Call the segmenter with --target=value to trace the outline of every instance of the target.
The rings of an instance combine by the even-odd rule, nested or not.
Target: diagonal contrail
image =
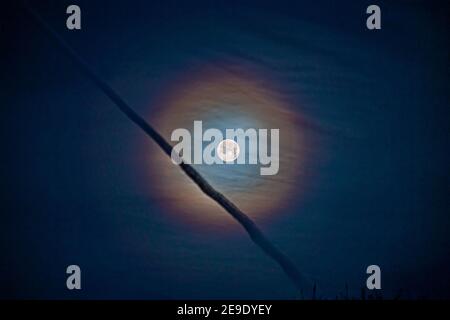
[[[294,264],[280,251],[270,242],[250,218],[227,198],[216,190],[190,165],[182,162],[179,166],[203,192],[215,201],[222,207],[236,220],[241,224],[255,244],[259,246],[263,251],[277,262],[299,290],[310,289],[310,284],[300,273]],[[68,57],[80,68],[82,73],[94,82],[114,103],[128,118],[138,126],[163,149],[163,150],[170,158],[172,151],[172,146],[148,123],[131,108],[115,91],[92,70],[89,66],[68,44],[61,36],[48,25],[38,12],[31,7],[28,3],[24,1],[23,5],[26,10],[49,36],[54,39],[59,46]]]

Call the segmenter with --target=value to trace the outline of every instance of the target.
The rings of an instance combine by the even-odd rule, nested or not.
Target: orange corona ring
[[[212,186],[224,194],[253,219],[264,219],[281,212],[294,198],[298,198],[298,193],[302,184],[302,164],[305,158],[306,142],[302,133],[300,114],[294,111],[282,94],[270,86],[268,81],[246,72],[227,71],[221,68],[208,67],[204,70],[178,78],[174,86],[170,86],[161,96],[157,103],[158,109],[148,116],[154,126],[169,140],[173,131],[177,128],[185,128],[192,131],[195,120],[201,120],[204,128],[244,128],[279,128],[279,170],[276,175],[266,176],[259,175],[259,166],[250,164],[216,165],[193,164],[195,168],[210,182]],[[219,206],[209,199],[152,143],[147,143],[145,148],[150,148],[147,171],[150,180],[149,191],[156,201],[171,214],[175,214],[187,220],[225,225],[233,220]],[[240,147],[236,142],[223,140],[217,149],[217,155],[225,162],[235,160],[239,155]]]

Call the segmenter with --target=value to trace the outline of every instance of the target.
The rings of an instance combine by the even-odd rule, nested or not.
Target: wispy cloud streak
[[[189,164],[181,163],[179,166],[205,194],[215,201],[222,207],[237,221],[241,224],[255,244],[259,246],[265,253],[277,262],[299,290],[306,290],[310,288],[309,283],[298,270],[291,260],[275,247],[266,237],[249,217],[236,206],[226,197],[217,191]],[[82,73],[96,84],[130,120],[143,130],[146,134],[156,142],[166,154],[170,157],[172,152],[172,146],[145,120],[134,111],[115,91],[92,70],[89,66],[68,44],[59,34],[50,27],[40,15],[28,4],[24,2],[24,8],[34,19],[38,24],[50,37],[54,39],[60,48],[79,68]]]

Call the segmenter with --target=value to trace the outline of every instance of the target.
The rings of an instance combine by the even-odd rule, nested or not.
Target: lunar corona
[[[183,160],[189,159],[202,176],[229,198],[252,219],[266,219],[272,215],[279,214],[297,198],[305,182],[303,174],[306,165],[309,142],[305,135],[305,128],[300,126],[304,119],[290,106],[290,100],[281,93],[264,75],[254,74],[239,68],[239,73],[235,73],[211,66],[206,66],[201,70],[180,76],[174,84],[166,89],[156,103],[160,108],[150,116],[164,137],[171,137],[174,130],[182,128],[191,134],[184,139],[174,139],[174,147],[188,145],[192,148],[183,148]],[[212,201],[206,198],[200,189],[194,187],[181,171],[152,145],[155,151],[150,152],[148,171],[151,181],[163,181],[156,184],[149,184],[149,190],[161,206],[177,216],[195,223],[220,224],[221,228],[234,222]],[[215,145],[215,139],[203,139],[203,129],[208,130],[215,129],[223,134],[232,129],[232,135],[222,134]],[[210,146],[214,146],[207,150],[206,155],[215,155],[224,165],[204,163],[205,149]],[[244,133],[251,129],[255,130],[256,139],[251,138],[239,139],[237,129],[241,129]],[[266,174],[260,170],[277,169],[275,174]],[[273,132],[278,128],[281,134],[277,139]],[[256,156],[256,161],[249,160]],[[279,148],[274,147],[279,142]]]

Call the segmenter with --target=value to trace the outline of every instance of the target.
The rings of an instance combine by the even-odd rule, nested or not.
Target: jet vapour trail
[[[301,291],[311,288],[309,282],[298,270],[291,260],[275,247],[266,237],[249,217],[227,198],[216,190],[190,165],[182,162],[179,166],[204,193],[219,204],[223,208],[236,220],[241,224],[255,244],[259,246],[264,252],[278,263],[297,288]],[[131,108],[115,91],[92,70],[89,66],[68,44],[61,36],[48,25],[38,12],[31,7],[28,3],[23,2],[23,6],[45,32],[55,41],[65,54],[80,68],[81,72],[96,84],[114,103],[127,117],[139,127],[162,148],[165,153],[171,158],[172,146],[148,123]]]

